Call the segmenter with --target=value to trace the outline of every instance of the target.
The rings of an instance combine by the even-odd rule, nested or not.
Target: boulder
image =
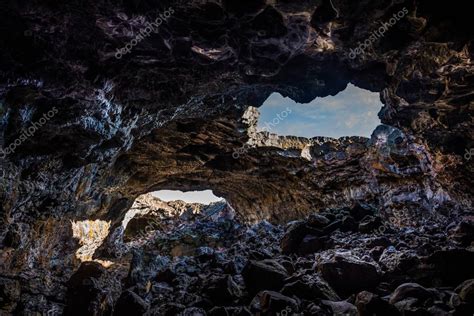
[[[171,284],[172,284],[174,280],[176,277],[176,275],[171,269],[167,268],[161,271],[158,271],[155,277],[155,280],[158,282],[165,282]]]
[[[105,268],[100,263],[90,261],[92,262],[83,262],[78,269],[67,282],[66,305],[64,311],[64,315],[101,315],[111,311],[111,306],[108,304],[107,293],[99,284],[99,280],[106,272]]]
[[[467,246],[471,244],[474,240],[474,219],[470,218],[469,218],[462,221],[458,224],[454,230],[452,235],[454,239],[458,240],[461,244]]]
[[[286,269],[275,260],[266,259],[268,260],[256,261],[250,260],[247,264],[242,272],[246,287],[251,294],[254,294],[262,290],[279,290],[284,286],[284,281],[288,276]]]
[[[241,290],[240,288],[233,279],[232,276],[226,275],[214,275],[210,277],[207,285],[204,288],[204,294],[216,305],[226,305],[232,303],[236,299],[242,296]]]
[[[366,204],[360,203],[356,203],[350,208],[349,212],[352,217],[357,221],[361,221],[364,217],[374,215],[375,211],[373,208]]]
[[[339,296],[335,293],[333,289],[323,279],[316,275],[308,276],[303,280],[297,280],[293,282],[286,284],[282,289],[281,293],[287,296],[297,296],[301,298],[309,300],[322,299],[331,300],[335,301],[340,300]]]
[[[352,216],[344,216],[341,221],[341,231],[347,232],[349,231],[353,231],[357,230],[358,226],[358,225]]]
[[[146,313],[149,307],[147,303],[137,294],[130,290],[126,290],[121,294],[114,307],[114,311],[113,315],[116,316],[138,315],[142,315]]]
[[[459,296],[462,301],[466,303],[474,304],[474,279],[469,279],[460,284],[455,290],[455,291]]]
[[[363,290],[370,290],[377,286],[380,280],[380,276],[376,266],[372,264],[353,258],[336,255],[332,260],[326,261],[321,263],[317,266],[323,277],[329,284],[341,297],[345,297]]]
[[[456,286],[457,285],[465,280],[474,278],[474,252],[463,249],[450,249],[448,250],[440,250],[431,255],[427,259],[427,263],[431,265],[434,271],[432,272],[437,276],[439,276],[446,285]]]
[[[300,243],[297,248],[297,253],[300,255],[304,255],[314,253],[323,249],[324,249],[325,245],[326,238],[309,235],[308,235],[304,237]]]
[[[379,217],[372,216],[368,215],[369,216],[364,217],[362,221],[359,224],[358,228],[361,233],[369,233],[376,229],[381,225],[381,221]]]
[[[262,291],[256,295],[252,302],[252,306],[260,308],[260,315],[292,315],[296,314],[299,310],[299,302],[292,298],[285,296],[280,293],[273,291]]]
[[[408,298],[415,298],[421,301],[425,301],[425,300],[433,297],[433,293],[427,289],[420,285],[416,283],[406,283],[397,287],[393,293],[390,298],[390,304],[394,304],[400,301],[404,300]]]
[[[336,302],[324,300],[321,302],[325,305],[330,307],[332,311],[333,315],[355,316],[359,315],[358,314],[357,308],[352,304],[346,301],[340,301]]]
[[[16,280],[0,277],[0,309],[1,307],[0,313],[1,315],[2,310],[6,311],[10,311],[14,309],[16,305],[16,301],[20,298],[21,290],[20,283]]]
[[[308,225],[317,229],[321,229],[328,225],[330,222],[330,220],[326,217],[322,215],[318,214],[310,214],[312,215],[308,216],[307,223]]]
[[[357,308],[358,312],[360,316],[366,316],[381,315],[394,316],[398,315],[397,309],[393,306],[389,304],[386,300],[381,299],[378,295],[367,291],[361,291],[356,297],[355,304]]]
[[[282,253],[287,254],[293,253],[297,252],[298,247],[304,237],[308,234],[309,230],[305,222],[303,221],[297,221],[290,224],[287,229],[285,234],[281,240],[280,245]]]

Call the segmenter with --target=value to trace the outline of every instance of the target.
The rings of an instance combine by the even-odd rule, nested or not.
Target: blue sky
[[[335,96],[330,96],[323,98],[318,98],[307,104],[299,104],[288,98],[283,97],[277,93],[272,94],[259,109],[261,114],[258,127],[263,128],[265,122],[270,122],[289,107],[291,112],[274,126],[268,131],[281,135],[288,135],[308,137],[321,136],[337,137],[346,136],[362,136],[369,137],[380,121],[376,114],[381,110],[382,104],[379,99],[379,94],[358,88],[350,84],[347,88]],[[153,191],[153,195],[165,201],[180,200],[190,203],[196,202],[206,204],[220,200],[211,190],[185,192],[172,190]]]
[[[353,85],[349,84],[346,89],[335,96],[330,96],[323,98],[317,98],[311,102],[306,104],[300,104],[295,102],[289,98],[285,98],[278,93],[273,93],[258,110],[261,112],[258,127],[263,128],[266,122],[271,122],[289,106],[292,112],[269,130],[269,132],[281,135],[288,135],[308,137],[321,136],[337,137],[346,136],[362,136],[369,137],[375,128],[381,123],[377,115],[383,105],[380,101],[379,94],[358,88]]]
[[[196,191],[192,191],[184,192],[177,190],[162,190],[160,191],[152,192],[153,195],[165,201],[181,200],[190,203],[200,203],[207,204],[221,200],[221,199],[213,194],[212,190]]]

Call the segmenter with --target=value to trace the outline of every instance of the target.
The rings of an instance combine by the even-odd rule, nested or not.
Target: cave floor
[[[413,226],[403,214],[384,219],[376,209],[364,204],[357,204],[349,208],[324,210],[310,215],[305,219],[291,222],[286,225],[273,225],[266,220],[254,225],[241,224],[223,205],[216,207],[172,216],[163,213],[131,220],[118,249],[122,249],[122,254],[113,259],[113,264],[106,269],[96,262],[84,262],[69,282],[66,309],[67,314],[82,315],[90,314],[101,315],[111,312],[111,306],[105,302],[117,300],[113,315],[473,315],[474,255],[472,248],[474,222],[471,217],[459,215],[455,221],[443,216],[425,218],[419,226]],[[160,226],[151,230],[153,216],[159,219]]]

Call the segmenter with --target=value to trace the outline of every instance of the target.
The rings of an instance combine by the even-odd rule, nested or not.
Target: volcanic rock
[[[141,315],[145,314],[149,307],[147,303],[140,297],[132,291],[128,290],[123,292],[119,298],[114,308],[114,316],[131,315]]]
[[[406,283],[397,287],[390,298],[390,303],[393,304],[408,298],[415,298],[421,301],[423,301],[429,298],[433,297],[433,293],[427,289],[418,284],[414,283]]]
[[[94,315],[101,315],[110,313],[112,308],[105,289],[101,287],[99,280],[107,272],[99,263],[93,262],[83,262],[79,268],[71,277],[67,285],[67,293],[66,297],[67,303],[66,307],[64,311],[64,315],[83,315],[87,314]]]
[[[354,316],[358,315],[357,309],[354,305],[350,303],[345,301],[341,301],[337,302],[323,300],[322,303],[330,307],[332,311],[333,315],[343,315]]]
[[[472,268],[474,265],[474,252],[462,249],[453,249],[449,250],[442,250],[434,253],[427,258],[427,262],[432,265],[435,272],[446,284],[455,285],[468,279],[474,278],[474,272]]]
[[[8,312],[12,312],[16,306],[16,303],[20,297],[21,287],[20,289],[20,284],[17,280],[13,280],[5,278],[0,278],[0,305],[2,309]]]
[[[459,295],[459,296],[463,302],[469,303],[474,305],[474,279],[470,279],[465,281],[456,288],[455,290]]]
[[[241,289],[232,278],[232,276],[220,276],[219,275],[210,277],[207,285],[206,285],[204,289],[204,293],[213,301],[220,302],[226,305],[232,303],[232,301],[242,296]]]
[[[381,298],[377,295],[367,291],[363,291],[357,294],[355,304],[357,308],[358,312],[360,316],[381,315],[381,314],[390,316],[391,315],[398,315],[398,311],[395,307],[390,305],[388,302]]]
[[[474,85],[472,12],[469,1],[440,2],[432,1],[308,1],[230,1],[91,1],[2,1],[0,5],[0,294],[0,314],[34,315],[61,312],[105,313],[127,290],[150,299],[150,311],[157,314],[206,313],[213,302],[202,296],[206,273],[229,274],[239,287],[248,284],[251,292],[261,288],[247,277],[244,282],[238,274],[246,261],[280,261],[283,250],[287,267],[294,266],[294,271],[252,264],[278,281],[274,288],[285,286],[288,275],[311,269],[316,260],[337,292],[342,292],[342,276],[348,276],[347,295],[375,286],[381,276],[385,287],[371,290],[378,295],[389,295],[399,284],[416,282],[436,289],[443,301],[433,306],[420,306],[412,297],[395,303],[405,313],[462,313],[443,299],[460,283],[473,278],[472,234],[467,219],[473,215],[473,89]],[[355,136],[338,138],[282,136],[258,130],[258,108],[275,91],[302,104],[343,91],[349,84],[378,93],[383,106],[378,115],[382,123],[369,138]],[[129,212],[139,195],[166,188],[187,191],[211,189],[235,211],[236,219],[185,211],[177,217],[155,209],[133,216]],[[318,211],[329,223],[319,220],[303,223],[283,237],[283,225]],[[371,233],[390,238],[390,244],[381,254],[364,244]],[[300,309],[310,313],[331,314],[328,304],[301,302]],[[169,268],[177,277],[168,287],[153,279],[157,272]],[[360,263],[334,262],[331,255],[338,251],[354,254]],[[243,290],[238,307],[247,307],[254,295]],[[381,219],[380,228],[362,220],[366,215]],[[213,256],[197,251],[202,247],[213,248]],[[375,33],[389,23],[391,27],[380,37]],[[152,33],[145,31],[158,20],[162,22]],[[377,263],[382,270],[380,277],[371,266]],[[327,238],[321,248],[313,238]],[[302,254],[298,248],[306,236],[305,247]],[[146,230],[154,219],[159,223]]]
[[[283,287],[284,283],[284,279],[288,277],[286,269],[275,260],[268,260],[256,261],[250,260],[247,264],[242,272],[245,282],[247,287],[251,293],[255,293],[264,290],[274,290],[278,291]]]
[[[254,299],[255,303],[251,304],[258,307],[260,311],[261,315],[267,315],[290,314],[296,314],[299,310],[299,302],[296,300],[273,291],[261,291]]]
[[[323,299],[329,300],[336,301],[340,299],[331,287],[326,282],[316,275],[317,276],[307,276],[302,280],[298,280],[291,283],[286,283],[281,292],[283,294],[291,297],[295,296],[303,298],[308,300]]]
[[[380,275],[375,265],[350,257],[340,256],[336,255],[332,260],[325,261],[319,264],[317,268],[321,273],[322,276],[335,291],[342,297],[344,297],[362,290],[369,290],[377,286],[380,280]]]

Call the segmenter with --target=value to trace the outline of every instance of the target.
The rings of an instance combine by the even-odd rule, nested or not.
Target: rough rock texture
[[[173,213],[169,207],[156,209],[157,205],[167,204],[147,196],[139,199],[141,211],[150,217],[140,223],[147,233],[131,235],[127,241],[114,240],[128,249],[106,269],[96,262],[84,262],[66,283],[67,289],[66,300],[51,302],[56,310],[67,315],[174,315],[358,315],[471,315],[474,311],[473,297],[474,257],[472,235],[469,248],[454,238],[456,229],[449,228],[448,222],[458,227],[466,222],[455,218],[436,218],[416,228],[399,227],[396,223],[378,221],[379,225],[363,232],[358,225],[344,226],[351,219],[354,224],[364,222],[367,217],[381,218],[380,211],[360,205],[341,209],[325,209],[285,228],[265,221],[255,225],[245,225],[227,214],[224,201],[199,211],[200,205],[186,205],[194,212],[179,212],[182,203],[174,203],[177,207]],[[297,243],[283,254],[280,247],[295,230],[300,230],[303,241],[314,235],[325,239],[324,245],[319,249],[302,254],[297,252]],[[15,298],[17,286],[12,286],[12,291],[6,297]],[[153,225],[155,218],[165,225],[158,227]],[[146,202],[151,202],[147,210]]]
[[[138,195],[160,189],[210,189],[226,199],[244,221],[253,222],[264,219],[283,223],[324,207],[346,207],[361,199],[379,209],[384,219],[405,209],[404,224],[410,226],[439,215],[444,217],[473,210],[473,164],[466,154],[473,147],[473,37],[469,4],[458,0],[447,5],[430,1],[272,1],[96,1],[81,0],[64,3],[34,1],[6,1],[0,4],[0,138],[1,262],[2,284],[10,284],[4,294],[7,309],[17,308],[18,313],[43,312],[52,296],[64,302],[66,290],[64,284],[81,262],[74,256],[80,245],[73,237],[71,222],[107,221],[114,232]],[[384,106],[379,115],[384,125],[369,139],[281,139],[266,134],[252,140],[252,116],[244,115],[249,106],[259,107],[269,94],[276,91],[301,103],[342,91],[350,82],[359,87],[379,92]],[[352,59],[349,54],[385,22],[406,7],[407,14],[361,54]],[[167,16],[157,32],[137,41],[138,32],[166,11]],[[134,39],[138,43],[118,60],[116,51]],[[232,154],[247,143],[251,148],[236,160]],[[364,230],[374,224],[363,222]]]

